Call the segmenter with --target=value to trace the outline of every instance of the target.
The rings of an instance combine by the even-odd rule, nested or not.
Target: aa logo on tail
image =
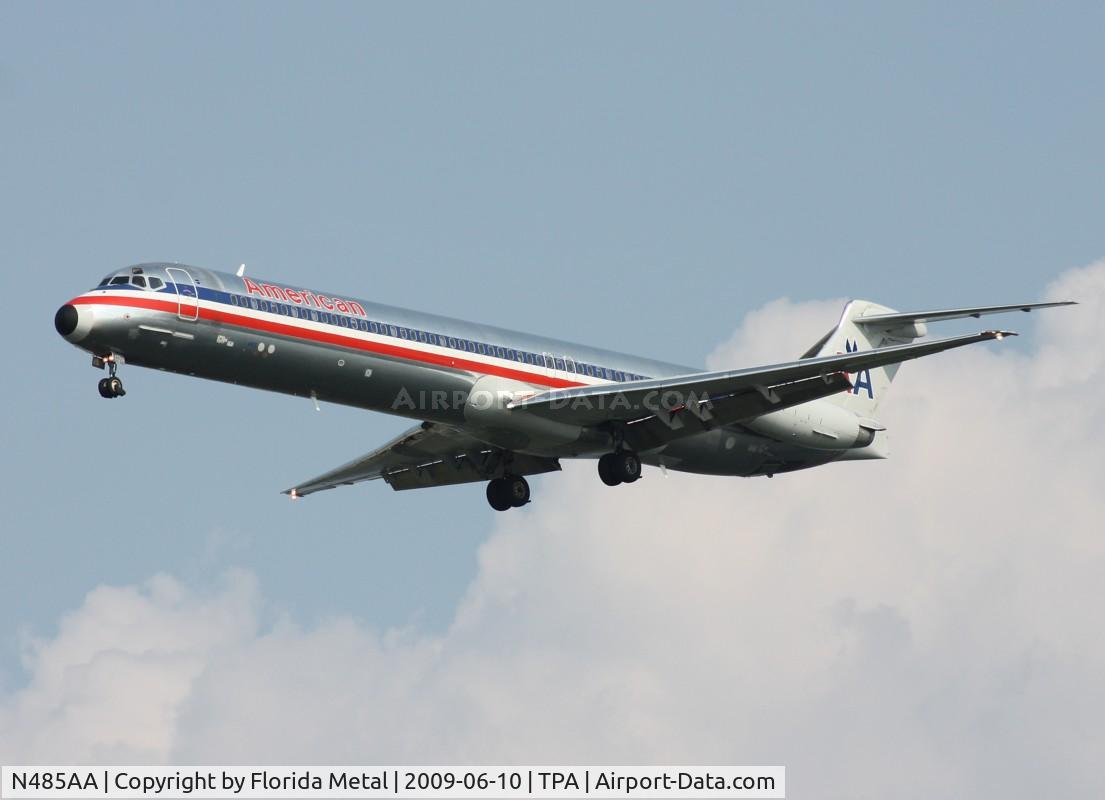
[[[856,374],[850,394],[858,395],[861,389],[865,390],[871,400],[873,400],[873,389],[871,381],[869,369],[865,369]],[[846,340],[845,344],[847,352],[858,352],[858,343],[853,340]]]

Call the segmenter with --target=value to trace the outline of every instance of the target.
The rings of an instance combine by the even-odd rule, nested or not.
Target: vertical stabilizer
[[[836,328],[806,355],[811,356],[824,356],[876,349],[889,346],[909,343],[925,334],[924,323],[891,324],[893,327],[857,324],[856,320],[866,316],[892,314],[894,310],[870,301],[854,300],[846,304]],[[832,396],[829,401],[851,411],[861,418],[874,419],[880,402],[884,399],[900,364],[894,364],[848,375],[854,387],[846,392]]]

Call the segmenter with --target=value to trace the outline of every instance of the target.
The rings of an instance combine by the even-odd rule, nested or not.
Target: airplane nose
[[[71,304],[66,304],[59,308],[55,315],[54,322],[55,328],[59,334],[71,343],[75,344],[86,338],[92,330],[93,324],[93,314],[92,309],[85,306],[75,306]]]
[[[70,304],[66,304],[59,308],[55,315],[54,323],[56,331],[63,337],[67,337],[75,331],[78,325],[79,320],[79,316],[76,308]]]

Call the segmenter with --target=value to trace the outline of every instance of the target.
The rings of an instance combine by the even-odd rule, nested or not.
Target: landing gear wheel
[[[631,451],[620,451],[613,454],[610,462],[612,474],[624,483],[632,483],[641,477],[641,463],[639,457]]]
[[[614,468],[612,462],[614,454],[610,454],[606,454],[600,457],[598,463],[598,471],[600,478],[605,485],[610,486],[618,486],[622,481],[614,472]]]
[[[530,487],[524,477],[520,476],[508,476],[503,479],[506,484],[506,492],[512,507],[520,507],[528,503],[530,499]]]
[[[117,368],[118,366],[113,355],[93,358],[93,365],[101,367],[107,366],[109,372],[109,376],[98,381],[98,390],[102,398],[109,399],[126,395],[122,382],[116,375]]]
[[[507,480],[500,478],[494,478],[487,484],[486,495],[489,505],[497,511],[506,511],[512,507],[511,497],[509,493],[510,488]]]
[[[530,499],[530,487],[523,476],[510,475],[505,477],[493,479],[488,483],[486,493],[488,501],[492,508],[498,511],[505,511],[513,507],[520,507],[528,503]]]

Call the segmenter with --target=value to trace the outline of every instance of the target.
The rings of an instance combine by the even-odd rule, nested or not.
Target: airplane
[[[100,396],[110,399],[126,395],[117,368],[130,364],[309,398],[412,418],[419,424],[376,450],[284,491],[294,499],[339,486],[380,478],[396,490],[486,481],[486,500],[497,512],[526,505],[532,496],[526,477],[560,470],[562,458],[597,459],[599,478],[610,487],[637,481],[645,464],[673,470],[723,476],[768,476],[844,461],[888,458],[888,433],[876,412],[902,362],[958,347],[1017,334],[998,330],[926,340],[928,323],[1075,304],[1069,301],[958,308],[903,313],[870,301],[849,301],[835,326],[794,361],[740,369],[707,371],[583,345],[246,276],[242,265],[234,274],[173,263],[144,263],[110,272],[98,285],[59,307],[54,328],[67,341],[92,354],[92,365],[108,372],[97,384]]]

